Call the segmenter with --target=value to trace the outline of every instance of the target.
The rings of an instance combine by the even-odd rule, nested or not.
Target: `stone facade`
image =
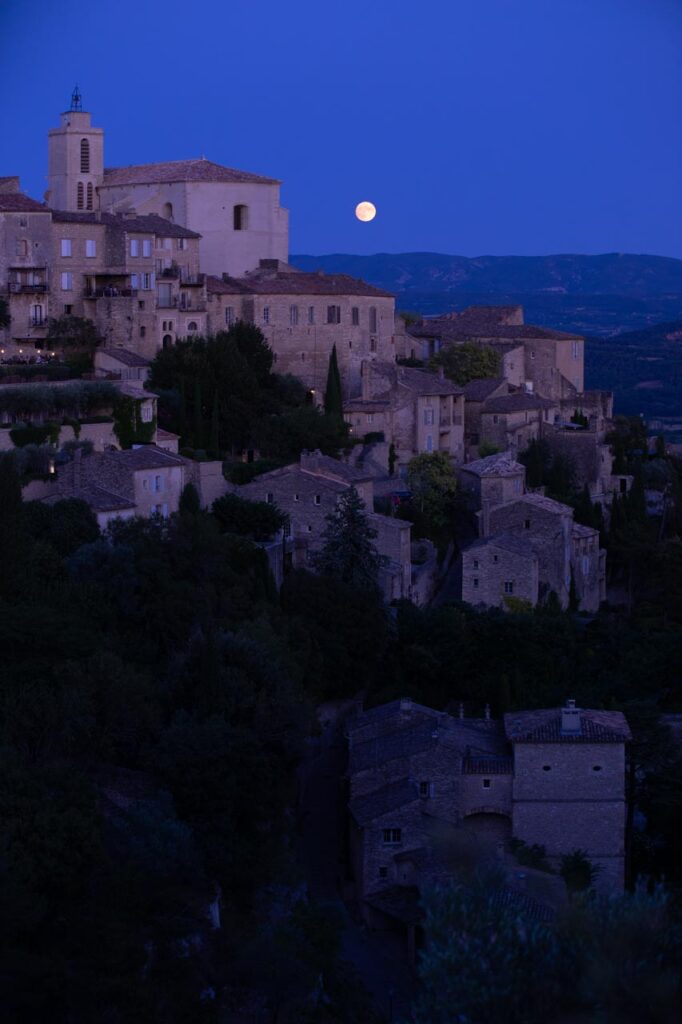
[[[369,523],[377,535],[374,541],[377,550],[387,561],[380,580],[386,600],[409,598],[411,585],[411,526],[405,521],[373,513],[373,483],[371,477],[336,460],[323,456],[318,452],[311,453],[303,452],[299,464],[287,466],[258,476],[248,484],[233,488],[234,492],[249,500],[273,503],[290,517],[286,539],[293,567],[310,568],[312,556],[322,547],[326,518],[335,508],[340,497],[353,485],[366,506]]]
[[[504,724],[489,719],[456,718],[404,699],[358,714],[348,726],[349,764],[350,853],[356,892],[368,920],[373,920],[371,910],[378,908],[408,924],[411,919],[402,912],[420,886],[446,879],[463,849],[482,857],[494,856],[504,869],[511,889],[517,875],[509,844],[511,836],[546,847],[551,864],[557,865],[562,855],[582,848],[600,870],[596,887],[609,893],[623,888],[625,805],[625,746],[631,735],[622,713],[580,710],[570,701],[565,708],[506,715]]]
[[[344,402],[344,416],[355,436],[378,432],[383,433],[386,442],[394,445],[398,472],[404,471],[411,458],[420,453],[442,451],[447,453],[455,463],[462,462],[464,457],[464,395],[461,389],[438,373],[378,361],[363,363],[361,395]]]
[[[540,591],[540,560],[538,551],[531,538],[512,533],[503,533],[497,536],[481,539],[468,546],[462,553],[462,600],[474,606],[511,608],[514,600],[528,601],[533,606],[538,603]]]
[[[514,501],[525,492],[525,466],[516,462],[510,450],[470,462],[458,467],[457,474],[462,492],[467,496],[469,509],[476,513],[479,523],[479,533],[483,536],[490,535],[489,516],[491,508]]]
[[[559,404],[553,401],[525,391],[488,398],[480,408],[480,425],[479,429],[480,443],[494,446],[501,450],[509,450],[516,454],[527,448],[531,440],[539,439],[542,435],[544,426],[555,422],[559,415]]]

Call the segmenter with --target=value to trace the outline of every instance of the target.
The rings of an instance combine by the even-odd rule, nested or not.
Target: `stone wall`
[[[474,606],[481,604],[487,607],[507,608],[506,598],[514,598],[529,601],[533,606],[538,602],[540,573],[538,556],[529,548],[527,552],[508,550],[492,541],[484,545],[477,545],[462,552],[462,600]]]
[[[507,531],[526,533],[532,538],[539,562],[539,582],[555,592],[562,606],[567,608],[570,586],[570,563],[572,551],[572,513],[568,512],[561,514],[544,510],[523,501],[518,501],[491,509],[489,515],[490,533],[494,535]]]

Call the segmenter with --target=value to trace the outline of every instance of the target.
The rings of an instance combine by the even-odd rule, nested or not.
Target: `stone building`
[[[234,493],[249,500],[271,502],[290,517],[287,535],[288,563],[297,568],[310,568],[312,556],[321,549],[327,516],[335,509],[339,498],[353,485],[366,506],[368,523],[376,532],[374,543],[378,552],[386,561],[380,575],[380,581],[386,601],[409,598],[411,590],[411,525],[406,521],[373,513],[373,482],[371,476],[317,452],[302,452],[300,462],[258,476],[248,484],[233,488]]]
[[[48,138],[49,157],[47,202],[52,208],[73,212],[84,211],[133,212],[139,214],[154,214],[201,235],[201,261],[203,270],[214,275],[226,272],[238,276],[256,267],[260,258],[286,260],[288,253],[288,215],[279,202],[280,182],[275,179],[222,166],[204,158],[112,168],[104,167],[104,131],[92,126],[90,113],[83,111],[80,95],[74,93],[70,109],[61,114],[59,127],[50,130]]]
[[[528,382],[538,395],[556,400],[580,394],[584,391],[584,340],[581,336],[548,328],[525,324],[522,307],[471,306],[460,312],[425,320],[408,328],[410,335],[419,343],[421,358],[429,358],[445,346],[471,342],[496,348],[502,356],[502,375],[516,386]]]
[[[275,369],[278,373],[295,375],[322,400],[326,382],[331,352],[335,344],[342,383],[347,395],[360,387],[360,371],[363,360],[395,359],[395,315],[393,295],[346,275],[330,275],[299,271],[283,262],[263,259],[257,269],[238,279],[226,275],[221,278],[208,277],[207,288],[208,330],[213,333],[223,330],[239,319],[255,324],[262,330],[275,355]]]
[[[420,887],[446,881],[463,855],[493,858],[505,870],[507,895],[524,900],[526,911],[537,917],[543,903],[550,915],[561,899],[556,880],[530,871],[519,872],[509,850],[511,837],[545,846],[551,865],[558,866],[561,856],[582,848],[599,870],[596,885],[603,892],[618,892],[624,885],[625,777],[625,748],[631,737],[623,713],[581,710],[570,700],[564,708],[508,714],[503,721],[457,717],[402,699],[357,714],[347,728],[350,829],[350,858],[357,898],[367,923],[378,928],[391,919],[405,926],[413,949],[419,914],[415,913]]]
[[[513,608],[513,601],[525,601],[535,606],[540,598],[540,554],[543,545],[534,543],[534,537],[512,532],[504,532],[491,537],[484,537],[472,543],[462,552],[462,600],[474,606]]]
[[[559,415],[559,406],[557,402],[526,391],[521,391],[487,398],[482,404],[480,411],[480,424],[479,429],[480,443],[492,445],[502,450],[511,450],[514,454],[524,450],[532,440],[538,439],[542,436],[545,425],[553,424]]]
[[[494,378],[483,378],[470,381],[463,387],[465,403],[465,454],[467,459],[477,460],[480,445],[484,442],[481,436],[481,410],[487,400],[511,393],[508,380],[503,376]]]
[[[468,506],[477,516],[480,535],[485,536],[490,533],[489,522],[489,513],[491,508],[513,501],[525,492],[526,467],[515,460],[511,451],[505,451],[466,463],[456,470],[462,492],[467,498]]]
[[[395,446],[396,463],[399,472],[404,471],[411,458],[420,453],[442,451],[448,454],[454,462],[462,462],[464,457],[464,399],[463,390],[439,373],[378,361],[363,363],[361,395],[344,402],[344,416],[355,436],[363,436],[373,433],[383,433],[386,442]]]
[[[15,341],[17,348],[27,345],[32,348],[36,341],[42,342],[46,335],[48,317],[55,314],[51,311],[49,289],[52,260],[52,233],[50,210],[14,189],[6,192],[0,190],[0,294],[7,300],[12,321],[9,329],[4,332],[7,342]],[[9,180],[0,178],[0,184]]]

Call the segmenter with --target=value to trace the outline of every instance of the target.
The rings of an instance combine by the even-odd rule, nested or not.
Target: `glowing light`
[[[375,218],[377,210],[374,204],[368,201],[363,201],[358,203],[355,209],[355,214],[357,219],[363,222],[370,222]]]

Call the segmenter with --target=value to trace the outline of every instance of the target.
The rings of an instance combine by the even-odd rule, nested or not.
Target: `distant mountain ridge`
[[[634,254],[609,254],[590,256],[565,254],[533,257],[505,256],[485,256],[472,258],[434,253],[378,254],[367,256],[332,254],[319,256],[291,255],[290,262],[301,270],[349,274],[396,294],[398,309],[413,310],[426,315],[459,310],[470,304],[522,304],[527,322],[595,336],[608,337],[627,330],[645,329],[663,321],[674,321],[682,317],[682,259]]]
[[[615,253],[591,256],[568,254],[524,257],[518,256],[484,256],[471,258],[437,253],[413,252],[396,254],[381,253],[365,256],[347,254],[309,255],[292,255],[289,262],[303,270],[350,274],[407,297],[411,293],[515,293],[522,294],[545,293],[561,295],[615,295],[643,298],[651,296],[682,295],[682,259],[645,255]]]

